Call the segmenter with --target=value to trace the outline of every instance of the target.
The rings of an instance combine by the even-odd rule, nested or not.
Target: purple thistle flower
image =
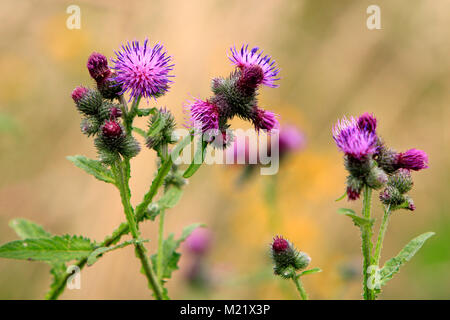
[[[254,113],[252,117],[253,122],[256,131],[262,130],[266,130],[269,131],[273,129],[278,129],[279,127],[279,123],[277,119],[277,115],[275,113],[256,107],[254,111]]]
[[[360,129],[363,130],[376,133],[377,121],[377,120],[373,114],[370,114],[366,112],[360,116],[359,117],[357,121]]]
[[[206,229],[202,228],[197,228],[199,229],[194,230],[190,236],[186,239],[186,244],[189,249],[189,251],[195,254],[200,255],[201,255],[207,252],[211,244],[212,236],[210,232]]]
[[[296,151],[302,149],[305,145],[305,137],[303,133],[294,126],[283,126],[279,133],[279,149],[280,155],[290,152]]]
[[[279,70],[276,66],[274,61],[271,62],[271,57],[267,55],[263,56],[262,51],[258,53],[259,48],[255,47],[250,50],[248,48],[248,44],[246,45],[242,45],[241,49],[237,50],[235,46],[231,48],[230,47],[231,55],[227,55],[232,62],[232,63],[242,70],[246,68],[251,67],[256,65],[261,67],[264,76],[261,83],[265,85],[273,88],[279,86],[273,83],[281,78],[277,78]]]
[[[216,133],[219,128],[219,111],[216,105],[213,104],[208,101],[204,101],[199,99],[195,99],[194,101],[189,104],[184,106],[186,112],[190,114],[190,118],[187,120],[186,127],[191,128],[200,129],[201,133],[211,132]]]
[[[377,149],[377,136],[375,132],[362,129],[358,126],[357,120],[352,117],[348,119],[344,117],[340,120],[339,120],[333,128],[333,137],[339,149],[348,155],[360,160],[370,154],[373,154]]]
[[[164,49],[161,44],[157,44],[153,47],[148,45],[148,39],[146,39],[142,47],[138,41],[129,42],[125,45],[123,45],[121,50],[115,52],[117,59],[111,60],[116,64],[113,68],[116,72],[114,79],[122,88],[121,94],[129,90],[131,97],[136,97],[140,96],[145,98],[156,97],[164,94],[169,88],[169,83],[172,82],[169,78],[174,76],[167,74],[172,70],[174,65],[171,62],[171,58]]]
[[[111,74],[111,70],[109,69],[108,64],[107,58],[103,55],[99,53],[95,52],[93,52],[89,57],[88,59],[87,66],[89,72],[91,76],[96,82],[100,82],[106,79]]]
[[[424,151],[416,149],[410,149],[405,152],[397,154],[395,162],[396,167],[400,168],[404,168],[417,171],[423,169],[428,168],[428,156]]]
[[[276,253],[280,253],[286,251],[290,246],[289,242],[281,236],[278,236],[278,235],[273,239],[272,246],[272,250]]]
[[[105,136],[109,138],[115,138],[119,137],[122,133],[122,129],[120,125],[116,121],[112,120],[108,121],[104,122],[106,123],[102,126],[102,131]]]

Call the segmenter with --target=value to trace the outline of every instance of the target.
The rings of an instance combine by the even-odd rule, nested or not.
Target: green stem
[[[160,213],[159,218],[159,228],[158,241],[157,262],[157,276],[159,281],[161,282],[163,275],[163,262],[164,250],[163,246],[164,240],[164,227],[165,213],[163,209]]]
[[[156,277],[147,257],[147,252],[145,247],[140,241],[140,234],[136,222],[134,213],[131,206],[128,192],[128,188],[126,184],[126,179],[123,167],[122,162],[118,161],[116,169],[117,177],[117,181],[126,217],[130,230],[132,237],[139,242],[135,243],[135,247],[137,255],[141,261],[143,271],[148,280],[148,284],[152,289],[155,295],[155,298],[159,300],[163,299],[164,297],[162,288]]]
[[[380,259],[381,255],[381,251],[385,235],[389,221],[390,213],[390,206],[384,208],[384,213],[382,223],[381,223],[379,232],[376,246],[375,251],[373,258],[373,264],[378,266],[379,264]]]
[[[299,276],[295,276],[292,278],[300,295],[303,300],[308,300],[308,296],[303,286]]]
[[[361,227],[362,239],[363,266],[363,289],[364,291],[363,296],[365,300],[374,300],[374,295],[372,291],[368,288],[368,282],[370,275],[368,271],[369,267],[371,263],[371,259],[372,241],[371,242],[372,234],[372,226],[368,224]],[[363,209],[362,214],[365,219],[370,219],[371,213],[371,196],[372,192],[371,188],[366,185],[364,186],[363,203]]]
[[[146,195],[142,204],[136,209],[135,220],[139,223],[145,219],[146,209],[153,199],[164,180],[164,178],[170,170],[170,166],[172,163],[172,157],[169,157],[167,163],[170,164],[167,170],[158,170],[157,174],[152,183],[150,190]],[[123,223],[115,229],[111,235],[107,236],[99,246],[102,247],[107,247],[116,243],[125,235],[130,232],[129,223]],[[58,283],[58,284],[52,287],[46,296],[46,299],[53,300],[57,299],[63,292],[66,286],[67,281],[71,274],[66,274]],[[193,136],[188,135],[177,144],[171,153],[177,156],[191,141]],[[81,269],[86,265],[87,257],[79,261],[76,265]]]

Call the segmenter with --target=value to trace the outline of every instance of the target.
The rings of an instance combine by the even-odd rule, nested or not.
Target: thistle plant
[[[344,153],[344,161],[345,167],[348,172],[346,193],[339,200],[347,196],[349,201],[354,201],[360,198],[362,192],[363,202],[362,214],[358,215],[352,209],[340,209],[339,212],[350,217],[355,225],[360,228],[362,241],[363,267],[363,297],[367,300],[375,300],[380,293],[382,288],[399,270],[402,265],[411,259],[422,246],[426,240],[435,233],[427,232],[411,240],[400,252],[397,256],[387,261],[383,267],[379,267],[382,247],[389,220],[393,213],[403,209],[411,212],[416,209],[413,200],[407,193],[412,189],[413,183],[410,171],[419,171],[428,168],[428,157],[424,151],[416,149],[410,149],[404,152],[398,152],[388,147],[376,132],[377,126],[377,120],[372,114],[366,113],[356,118],[342,118],[333,128],[333,137],[339,150]],[[379,230],[375,248],[372,242],[374,223],[371,212],[371,205],[372,193],[376,190],[380,191],[379,197],[384,213]]]
[[[311,258],[305,253],[297,250],[291,242],[281,236],[275,236],[271,245],[270,252],[272,260],[274,264],[274,274],[284,279],[290,279],[295,283],[297,291],[299,292],[301,299],[308,300],[308,296],[304,288],[300,278],[305,275],[321,272],[321,268],[315,268],[296,273],[306,268],[311,263]]]
[[[88,57],[87,68],[96,85],[92,88],[80,86],[73,90],[72,98],[81,117],[81,132],[92,139],[98,154],[98,160],[79,155],[68,157],[75,165],[96,178],[117,188],[126,220],[100,242],[91,240],[84,236],[52,235],[39,225],[25,219],[15,219],[10,224],[21,239],[0,246],[0,257],[14,259],[45,262],[50,265],[53,281],[46,299],[57,299],[64,291],[73,271],[78,272],[86,266],[90,266],[110,251],[132,246],[141,265],[141,271],[144,275],[155,299],[169,299],[166,283],[178,266],[180,255],[177,250],[193,231],[202,225],[197,223],[184,228],[179,239],[172,233],[164,238],[164,220],[166,211],[176,205],[181,197],[188,178],[197,172],[203,162],[207,147],[224,148],[234,140],[227,121],[238,116],[253,123],[256,130],[270,130],[278,126],[276,115],[259,107],[256,97],[258,88],[262,85],[274,87],[278,71],[268,56],[264,56],[255,48],[250,50],[244,45],[239,52],[233,47],[229,57],[236,69],[226,78],[215,78],[212,83],[213,96],[206,100],[197,99],[185,105],[185,110],[188,114],[185,125],[189,129],[185,137],[180,138],[176,131],[176,121],[168,108],[140,108],[141,100],[156,100],[169,91],[172,81],[173,62],[162,44],[152,45],[147,40],[128,42],[116,51],[110,68],[107,56],[95,52]],[[135,137],[136,133],[145,139],[145,149],[154,151],[157,156],[157,170],[148,190],[138,205],[132,205],[132,194],[129,183],[131,176],[131,160],[139,154],[143,148]],[[140,222],[157,219],[159,223],[157,244],[153,246],[154,254],[150,255],[147,248],[149,240],[140,232]],[[199,146],[192,160],[183,171],[177,163],[183,150],[192,144]],[[135,117],[148,117],[148,125],[145,129],[134,126]],[[132,239],[120,242],[129,233]]]

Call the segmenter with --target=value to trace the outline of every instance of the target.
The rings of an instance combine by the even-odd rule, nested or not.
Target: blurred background
[[[204,166],[190,181],[178,206],[166,213],[166,231],[179,235],[183,226],[195,222],[207,223],[209,246],[200,259],[184,244],[179,269],[168,284],[169,292],[174,299],[298,299],[294,284],[273,276],[268,251],[272,237],[276,234],[284,235],[312,257],[311,267],[320,267],[324,272],[304,278],[304,284],[312,299],[361,299],[361,268],[360,235],[349,219],[335,212],[342,206],[359,210],[361,203],[334,202],[345,191],[345,173],[342,158],[331,137],[331,127],[338,117],[370,111],[378,117],[378,131],[390,146],[400,151],[413,147],[425,150],[430,156],[430,168],[414,174],[415,187],[411,193],[417,207],[416,212],[398,211],[392,216],[382,255],[382,262],[395,255],[410,239],[426,231],[437,233],[384,289],[381,299],[450,299],[450,254],[449,175],[450,28],[450,2],[444,0],[426,1],[297,0],[287,1],[199,1],[95,1],[3,0],[0,6],[0,69],[3,75],[0,79],[0,244],[18,238],[8,226],[9,219],[23,217],[39,223],[54,234],[81,234],[100,241],[125,219],[117,190],[96,180],[71,164],[65,156],[79,154],[96,157],[92,141],[80,133],[80,118],[70,97],[72,89],[79,84],[94,85],[85,66],[90,53],[97,50],[110,58],[124,41],[150,39],[150,43],[163,42],[175,63],[175,81],[169,93],[148,106],[165,106],[175,113],[178,124],[183,121],[182,104],[193,96],[204,98],[210,96],[210,79],[215,76],[227,76],[233,69],[227,57],[228,47],[245,43],[260,47],[274,58],[281,69],[279,89],[263,88],[259,97],[261,106],[279,113],[281,124],[295,125],[305,136],[305,146],[285,158],[276,176],[253,175],[244,183],[236,184],[244,169],[240,166]],[[82,270],[81,290],[65,290],[62,299],[147,299],[151,297],[132,247],[109,253],[91,267]],[[0,259],[0,299],[42,299],[51,281],[48,266],[42,263]],[[147,189],[155,170],[155,154],[145,150],[132,161],[132,203],[138,203]],[[381,30],[368,30],[366,9],[371,3],[381,7]],[[71,3],[81,7],[81,29],[68,30],[66,9]],[[154,250],[157,237],[156,223],[147,222],[142,225],[143,236],[152,239],[147,248]],[[378,202],[374,200],[374,215],[380,222],[382,211]],[[236,120],[234,127],[247,125]]]

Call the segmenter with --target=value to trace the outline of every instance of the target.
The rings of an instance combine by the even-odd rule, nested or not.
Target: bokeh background
[[[183,121],[182,104],[192,96],[209,97],[210,78],[227,74],[233,69],[226,55],[230,46],[245,43],[259,46],[274,58],[281,69],[280,88],[263,88],[260,97],[261,105],[281,114],[281,124],[295,124],[306,134],[307,146],[285,160],[276,177],[256,175],[240,186],[235,183],[243,169],[237,166],[205,166],[190,180],[180,204],[166,214],[167,230],[179,234],[186,224],[204,221],[213,237],[211,247],[204,259],[205,283],[193,286],[188,277],[194,258],[184,245],[180,268],[168,285],[172,298],[215,299],[297,299],[294,284],[272,276],[268,248],[273,234],[283,234],[312,257],[312,267],[321,267],[324,272],[306,277],[304,283],[312,299],[359,299],[361,291],[360,276],[361,261],[359,232],[347,218],[335,213],[340,206],[360,208],[361,203],[334,202],[344,191],[345,174],[342,159],[331,138],[331,127],[338,117],[371,111],[379,118],[379,132],[391,146],[399,150],[415,147],[426,150],[430,158],[430,169],[414,174],[415,187],[411,194],[418,208],[414,213],[396,212],[391,219],[381,260],[394,256],[411,238],[425,231],[437,233],[384,289],[382,299],[450,299],[450,255],[449,174],[450,28],[450,2],[443,0],[427,1],[389,0],[363,1],[359,0],[225,1],[109,1],[3,0],[0,6],[0,71],[0,243],[15,240],[17,235],[7,226],[10,219],[20,216],[38,222],[54,234],[81,234],[100,241],[125,219],[116,189],[92,178],[66,160],[66,155],[83,154],[95,158],[92,141],[80,133],[78,115],[69,94],[76,85],[93,83],[84,65],[92,50],[110,56],[126,40],[149,38],[152,43],[162,41],[174,59],[176,77],[170,93],[148,106],[165,106],[174,112],[179,123]],[[149,299],[150,295],[132,247],[109,253],[91,267],[83,269],[81,290],[66,290],[63,299]],[[0,299],[42,299],[50,282],[49,268],[44,263],[1,260],[0,265]],[[145,151],[132,161],[133,203],[137,203],[146,191],[156,166],[154,153]],[[366,8],[373,3],[381,7],[381,30],[368,30]],[[66,9],[71,3],[81,7],[81,30],[68,30]],[[155,249],[156,225],[148,222],[142,225],[143,234],[152,240],[148,245],[150,251]],[[381,220],[381,207],[374,201],[374,216]]]

